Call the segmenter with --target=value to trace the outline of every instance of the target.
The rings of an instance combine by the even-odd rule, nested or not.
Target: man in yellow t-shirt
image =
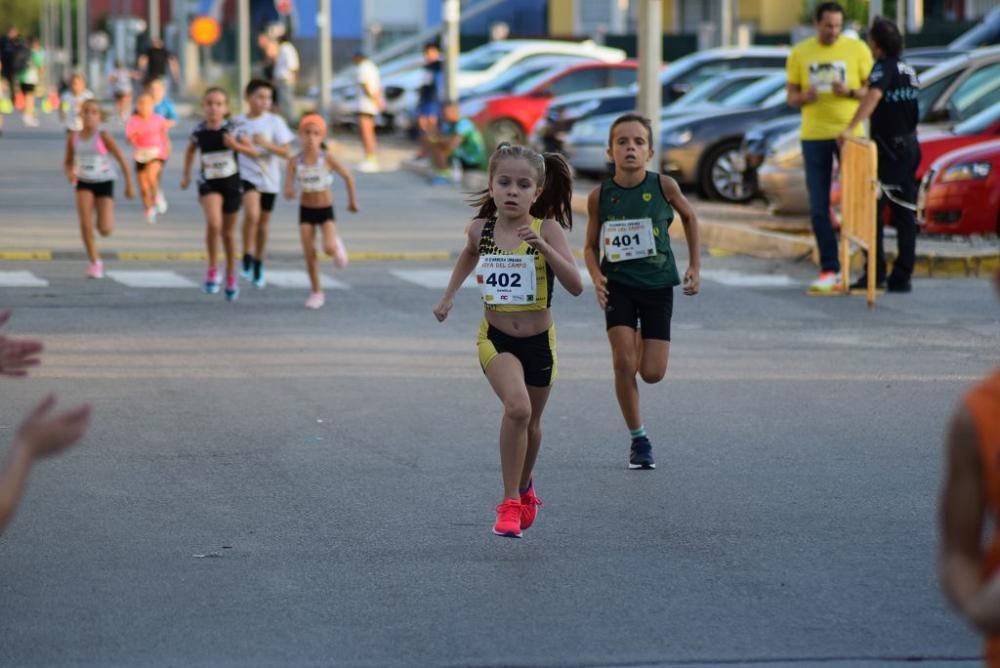
[[[858,39],[841,35],[845,16],[844,8],[836,2],[822,2],[815,10],[816,35],[801,42],[794,47],[786,62],[788,104],[802,109],[801,142],[810,202],[812,226],[820,253],[821,271],[819,278],[810,285],[810,293],[828,293],[840,288],[840,268],[836,239],[829,216],[831,176],[834,158],[838,153],[837,136],[851,120],[866,90],[867,79],[873,65],[873,58],[866,44]],[[856,134],[863,135],[863,130],[859,127]]]

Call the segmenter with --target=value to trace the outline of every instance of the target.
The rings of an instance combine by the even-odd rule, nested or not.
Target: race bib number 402
[[[649,218],[607,221],[603,224],[603,243],[605,259],[610,262],[618,262],[654,256],[656,251],[652,222]]]
[[[484,303],[491,305],[522,305],[536,303],[536,280],[534,255],[485,255],[480,257],[476,272],[476,278]]]

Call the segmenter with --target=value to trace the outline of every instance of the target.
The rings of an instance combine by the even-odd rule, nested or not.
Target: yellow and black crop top
[[[533,256],[536,276],[536,301],[531,304],[503,305],[483,303],[485,309],[500,312],[516,312],[539,311],[547,309],[551,307],[554,276],[553,271],[543,255],[526,242],[522,241],[520,245],[512,251],[500,249],[496,244],[494,238],[494,230],[496,223],[496,217],[487,220],[483,227],[478,248],[480,257],[488,255],[526,255]],[[543,220],[534,218],[530,228],[540,236]]]

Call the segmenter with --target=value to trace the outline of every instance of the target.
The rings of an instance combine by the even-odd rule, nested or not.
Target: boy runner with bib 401
[[[624,114],[611,126],[608,153],[615,166],[615,175],[593,190],[588,197],[588,221],[584,251],[586,265],[594,284],[598,304],[605,312],[607,333],[612,353],[617,398],[631,438],[628,469],[655,469],[651,445],[640,417],[637,372],[646,383],[658,383],[666,373],[670,341],[670,324],[673,306],[673,288],[680,282],[667,231],[676,210],[683,223],[689,251],[689,265],[684,277],[684,293],[690,296],[698,293],[700,265],[697,217],[673,179],[647,170],[646,165],[653,155],[650,120],[636,114]]]

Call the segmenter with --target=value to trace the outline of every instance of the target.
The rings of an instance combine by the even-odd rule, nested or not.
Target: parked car
[[[494,146],[503,140],[522,145],[555,96],[565,94],[626,85],[635,82],[638,62],[630,60],[614,63],[593,62],[566,66],[554,72],[545,72],[516,86],[510,95],[484,98],[466,103],[464,112],[484,133],[488,146]]]
[[[775,141],[779,138],[793,131],[797,134],[801,125],[801,118],[799,112],[791,115],[782,116],[756,125],[745,133],[740,148],[744,169],[744,187],[752,192],[760,193],[758,170],[772,151]]]
[[[947,152],[932,163],[923,179],[919,190],[917,216],[923,231],[932,234],[1000,234],[1000,140],[993,140]]]
[[[635,109],[636,97],[625,88],[611,88],[597,91],[586,91],[557,97],[551,102],[545,115],[536,125],[529,141],[534,148],[550,152],[565,152],[564,144],[567,135],[577,121],[601,108],[601,114],[624,113]]]
[[[1000,46],[977,50],[951,58],[927,70],[920,75],[921,88],[918,95],[919,121],[922,125],[942,127],[965,120],[1000,100]]]
[[[958,148],[981,143],[993,139],[1000,138],[1000,100],[998,102],[965,121],[948,130],[919,132],[921,151],[921,161],[917,171],[917,178],[921,179],[933,162],[943,154]]]
[[[925,47],[907,50],[907,54],[917,58],[931,58],[943,56],[948,56],[969,51],[973,49],[986,47],[1000,44],[1000,6],[989,12],[984,18],[950,43],[945,47]]]
[[[532,59],[559,56],[585,58],[606,62],[620,62],[627,56],[623,50],[599,45],[590,40],[579,42],[548,40],[501,40],[489,43],[460,55],[458,65],[458,88],[460,93],[486,84],[518,64]],[[399,120],[401,124],[409,121],[417,104],[419,86],[422,82],[422,71],[418,69],[383,78],[386,101],[386,113]],[[356,96],[356,89],[351,93]]]

